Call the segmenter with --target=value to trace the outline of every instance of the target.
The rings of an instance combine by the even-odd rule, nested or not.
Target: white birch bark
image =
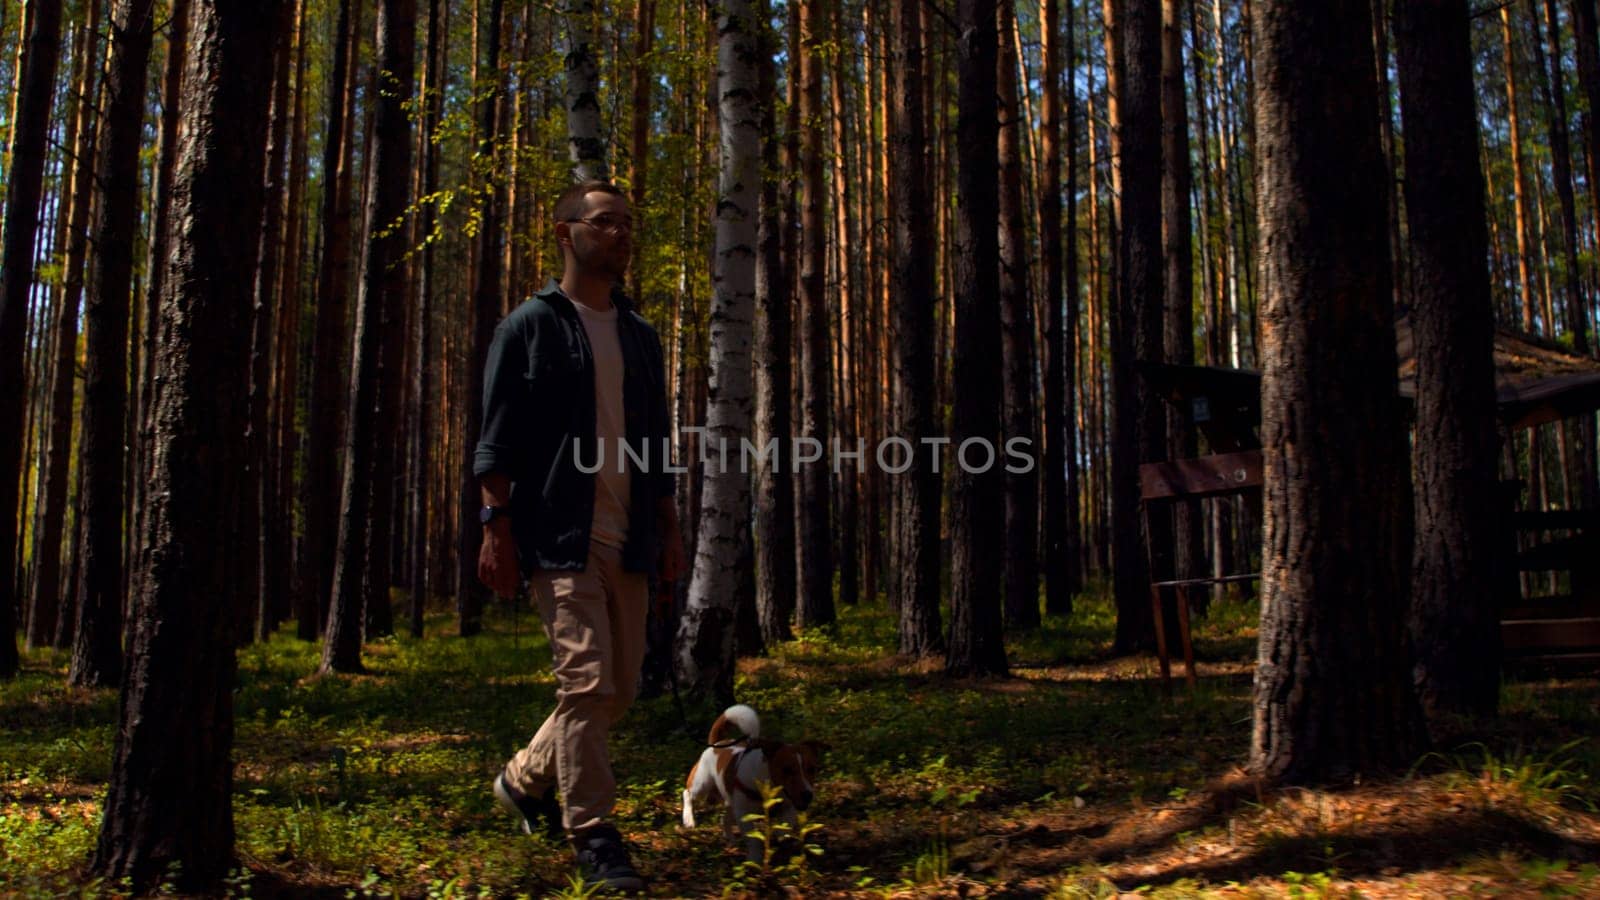
[[[750,0],[721,0],[718,10],[718,104],[720,128],[720,168],[710,329],[708,399],[701,513],[688,600],[679,629],[675,656],[681,682],[694,693],[724,697],[731,694],[734,657],[734,625],[740,568],[749,558],[743,547],[751,510],[750,476],[741,464],[743,441],[750,435],[753,405],[752,350],[761,147],[755,4]]]
[[[565,103],[567,114],[569,157],[573,165],[573,180],[607,179],[609,175],[606,157],[606,146],[601,127],[601,111],[598,97],[599,75],[595,52],[594,28],[595,16],[594,0],[569,0],[566,14],[569,42],[565,60],[566,84]]]

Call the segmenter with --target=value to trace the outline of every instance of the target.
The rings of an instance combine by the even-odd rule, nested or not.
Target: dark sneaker
[[[574,840],[578,861],[587,886],[600,885],[613,890],[635,893],[644,889],[644,880],[633,867],[619,833],[613,826],[603,824],[588,829]]]
[[[554,786],[550,787],[540,797],[535,798],[525,794],[509,784],[502,773],[493,784],[493,793],[501,805],[509,812],[520,819],[522,830],[525,834],[543,834],[554,841],[564,836],[561,807],[557,801]]]

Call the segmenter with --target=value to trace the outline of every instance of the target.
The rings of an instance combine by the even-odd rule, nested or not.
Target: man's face
[[[632,242],[632,220],[627,201],[623,197],[595,190],[584,197],[583,212],[572,220],[557,225],[565,230],[578,272],[588,275],[603,275],[619,281],[625,275],[631,254]]]

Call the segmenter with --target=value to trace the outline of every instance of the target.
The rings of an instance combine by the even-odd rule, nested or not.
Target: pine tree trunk
[[[799,283],[801,311],[801,438],[816,441],[823,457],[808,463],[797,462],[799,528],[796,540],[799,576],[798,623],[803,629],[829,625],[835,620],[832,586],[833,567],[828,447],[830,441],[829,330],[825,292],[826,190],[823,176],[822,87],[823,60],[819,46],[825,41],[826,0],[798,0],[800,44],[794,48],[800,83],[802,205]]]
[[[1042,81],[1039,228],[1045,311],[1044,328],[1044,541],[1045,609],[1053,615],[1069,615],[1079,576],[1076,541],[1079,529],[1072,489],[1075,485],[1076,379],[1070,377],[1076,307],[1076,143],[1070,110],[1067,115],[1066,156],[1069,213],[1066,254],[1071,258],[1064,276],[1059,144],[1062,130],[1060,0],[1043,0],[1041,31]],[[1067,35],[1068,107],[1074,106],[1076,78],[1072,48],[1073,0],[1067,0]],[[1064,278],[1070,295],[1063,314]]]
[[[1263,306],[1262,436],[1265,468],[1262,603],[1251,762],[1255,773],[1287,784],[1336,780],[1414,761],[1425,739],[1412,688],[1405,629],[1411,515],[1405,433],[1398,399],[1383,174],[1367,0],[1349,0],[1313,6],[1277,0],[1259,5],[1251,37],[1260,62],[1255,92]],[[1359,367],[1335,364],[1350,357],[1367,361]]]
[[[26,374],[24,358],[28,300],[34,277],[34,252],[51,104],[59,55],[61,0],[35,0],[29,3],[32,21],[19,67],[20,77],[13,116],[0,265],[0,382],[14,387],[0,392],[0,432],[22,435],[25,424]],[[0,440],[0,678],[14,677],[20,665],[16,644],[16,560],[19,488],[23,473],[22,440]]]
[[[896,530],[893,584],[899,592],[898,652],[909,657],[926,659],[944,650],[940,608],[941,556],[940,531],[941,479],[922,440],[938,433],[934,405],[937,392],[933,354],[936,336],[934,270],[924,255],[932,240],[933,208],[928,167],[924,83],[926,33],[921,26],[918,0],[896,0],[894,7],[893,119],[895,128],[892,158],[894,251],[893,255],[894,375],[894,434],[908,441],[909,467],[892,480],[900,500],[892,522]]]
[[[1161,0],[1161,100],[1162,172],[1161,193],[1164,271],[1164,351],[1166,363],[1185,366],[1194,365],[1193,262],[1190,205],[1192,186],[1182,33],[1179,22],[1180,4],[1177,0]],[[1200,502],[1193,501],[1174,505],[1173,573],[1180,578],[1199,576],[1204,565],[1204,542]],[[1188,459],[1198,455],[1198,439],[1188,415],[1167,407],[1167,459]]]
[[[171,200],[171,185],[176,161],[183,67],[187,52],[190,0],[173,0],[169,12],[161,91],[163,103],[156,168],[156,183],[151,186],[152,203],[150,244],[146,258],[147,289],[140,319],[140,370],[138,375],[137,404],[138,425],[136,470],[142,475],[149,472],[153,443],[154,360],[156,353],[159,300],[164,289]],[[143,535],[146,530],[149,497],[147,477],[135,478],[134,513],[131,520],[134,535]],[[130,596],[139,588],[133,584]]]
[[[999,299],[1002,335],[1002,435],[1008,450],[1013,440],[1026,440],[1026,451],[1034,462],[1025,468],[1004,454],[1004,616],[1006,627],[1026,631],[1037,627],[1040,620],[1038,580],[1038,498],[1037,437],[1035,433],[1033,327],[1028,253],[1032,252],[1027,239],[1022,187],[1024,176],[1019,120],[1023,113],[1018,97],[1018,62],[1013,5],[1007,1],[998,4],[997,86],[1000,105],[997,153],[999,165]]]
[[[245,415],[238,401],[247,388],[248,295],[253,279],[263,200],[261,177],[265,156],[266,97],[259,87],[268,80],[276,2],[216,4],[213,0],[195,0],[181,101],[185,123],[172,189],[171,248],[161,304],[154,415],[156,448],[151,458],[149,531],[141,535],[141,561],[109,788],[92,871],[112,882],[127,877],[139,891],[176,866],[180,891],[207,891],[233,866],[232,763],[234,659],[232,621],[241,587],[234,579],[229,535],[217,524],[234,521],[242,497]]]
[[[273,626],[268,590],[268,576],[279,564],[272,541],[269,421],[279,313],[278,279],[283,253],[286,192],[285,187],[289,117],[289,88],[291,43],[295,21],[293,3],[279,5],[273,61],[271,113],[264,180],[266,197],[252,310],[252,334],[250,347],[249,428],[248,434],[249,458],[245,478],[248,495],[235,531],[240,540],[239,578],[248,585],[240,613],[239,642],[266,638]]]
[[[468,448],[476,443],[481,428],[484,363],[500,313],[500,298],[498,294],[503,186],[492,187],[485,199],[475,258],[470,352],[466,360],[465,418],[459,464],[460,487],[457,499],[458,534],[457,553],[457,577],[458,633],[465,638],[480,633],[486,593],[477,579],[476,566],[482,529],[477,519],[482,497],[472,469],[472,453]],[[495,96],[499,93],[500,35],[505,0],[491,0],[487,70],[495,75],[497,89],[478,102],[477,155],[492,161],[499,134]]]
[[[762,107],[763,175],[756,268],[754,339],[755,343],[756,445],[774,444],[774,455],[755,469],[755,530],[757,619],[764,642],[769,645],[790,640],[795,578],[794,478],[790,462],[792,389],[791,342],[791,299],[783,258],[779,192],[780,164],[775,112],[777,104],[775,63],[776,39],[763,36],[760,55],[759,94]],[[760,20],[769,18],[764,7]]]
[[[955,345],[953,396],[951,545],[951,623],[945,670],[956,675],[1001,675],[1007,670],[1002,634],[1002,589],[1001,545],[1004,522],[1002,473],[994,459],[987,467],[982,449],[968,450],[971,465],[962,465],[963,448],[972,440],[979,449],[985,440],[998,459],[1002,421],[993,399],[1001,389],[1001,322],[993,301],[999,287],[998,124],[996,120],[997,10],[996,0],[961,0],[958,7],[958,206],[956,217],[955,325],[962,337]]]
[[[405,228],[398,227],[407,211],[412,141],[407,110],[413,87],[416,0],[383,0],[378,11],[376,48],[386,83],[378,104],[369,174],[364,232],[367,240],[355,321],[355,347],[348,406],[352,416],[347,434],[333,595],[321,671],[360,672],[364,601],[388,603],[388,533],[373,527],[373,514],[386,515],[389,504],[374,497],[390,494],[398,399],[388,385],[399,385],[399,348],[407,289],[403,261]],[[376,596],[365,587],[372,580],[378,581]]]
[[[1113,307],[1113,382],[1116,408],[1112,470],[1115,588],[1117,620],[1114,652],[1127,653],[1153,648],[1155,643],[1149,591],[1150,578],[1171,576],[1172,532],[1169,519],[1159,514],[1149,516],[1141,535],[1138,464],[1166,458],[1166,415],[1157,396],[1145,387],[1135,370],[1135,363],[1163,361],[1163,280],[1161,222],[1160,0],[1128,0],[1119,22],[1116,91],[1120,120],[1121,238],[1119,246],[1120,297]]]
[[[1517,101],[1515,65],[1508,6],[1501,6],[1500,11],[1505,83],[1509,128],[1509,150],[1512,162],[1513,191],[1516,233],[1518,283],[1520,291],[1523,330],[1535,334],[1535,312],[1540,304],[1533,291],[1530,254],[1529,218],[1526,208],[1526,186]],[[1546,319],[1542,323],[1542,332],[1549,336],[1554,336],[1553,324]]]
[[[309,407],[308,442],[302,500],[304,523],[297,610],[297,636],[313,641],[322,630],[332,589],[332,570],[336,536],[339,457],[346,398],[340,391],[347,350],[345,324],[348,292],[349,176],[352,135],[345,130],[353,95],[353,37],[350,0],[341,0],[333,39],[334,57],[328,84],[327,126],[323,143],[321,220],[322,236],[313,343],[313,381]]]
[[[139,205],[137,186],[148,61],[153,35],[153,0],[119,0],[113,15],[112,63],[108,69],[106,132],[97,149],[99,181],[95,211],[93,260],[85,309],[86,369],[82,450],[84,494],[80,497],[82,577],[78,599],[79,621],[68,682],[82,686],[110,686],[120,681],[122,665],[124,462],[128,332],[134,241]]]
[[[1416,657],[1415,675],[1421,699],[1429,712],[1494,714],[1499,692],[1498,596],[1506,569],[1496,528],[1499,443],[1494,419],[1493,314],[1489,296],[1483,184],[1476,153],[1478,141],[1467,2],[1403,0],[1396,8],[1396,42],[1406,142],[1406,204],[1413,270],[1411,319],[1417,363],[1415,542],[1412,573],[1411,638]]]
[[[701,435],[714,446],[712,460],[725,459],[722,448],[732,448],[735,454],[749,436],[754,396],[750,353],[754,307],[761,144],[761,108],[756,58],[759,22],[753,0],[725,0],[717,11],[718,55],[717,89],[721,144],[710,333],[707,430]],[[686,607],[678,627],[676,663],[682,683],[693,693],[729,702],[733,696],[735,617],[742,573],[748,565],[747,528],[751,486],[743,465],[731,462],[703,467],[701,511],[693,573]]]
[[[98,120],[94,104],[78,99],[93,96],[97,67],[91,60],[98,24],[98,3],[90,11],[90,22],[80,26],[74,45],[75,97],[69,98],[65,145],[73,148],[74,161],[70,200],[61,204],[71,212],[65,217],[65,254],[59,313],[52,331],[52,363],[45,422],[48,429],[42,491],[35,522],[33,569],[25,638],[29,648],[49,646],[54,638],[63,606],[77,601],[75,596],[64,594],[61,568],[68,495],[69,458],[74,428],[73,406],[77,379],[76,354],[80,329],[79,314],[90,207],[92,203]]]
[[[411,499],[410,524],[413,559],[410,575],[411,610],[410,635],[419,638],[423,636],[423,621],[429,589],[428,574],[439,561],[432,555],[429,525],[430,472],[435,428],[432,414],[436,392],[433,380],[432,343],[432,298],[434,293],[436,206],[431,202],[421,203],[419,233],[424,244],[416,297],[415,367],[412,417],[415,429],[411,445],[410,495]],[[420,147],[423,154],[421,196],[432,197],[438,189],[440,155],[433,139],[442,119],[444,93],[448,86],[448,8],[442,0],[428,0],[426,76],[422,94],[423,114]]]

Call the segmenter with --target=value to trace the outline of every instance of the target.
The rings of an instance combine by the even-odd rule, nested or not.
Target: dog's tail
[[[741,732],[745,738],[753,739],[760,737],[760,725],[759,718],[754,710],[747,705],[739,704],[727,708],[713,723],[708,736],[708,745],[716,745],[735,741],[734,729]]]

